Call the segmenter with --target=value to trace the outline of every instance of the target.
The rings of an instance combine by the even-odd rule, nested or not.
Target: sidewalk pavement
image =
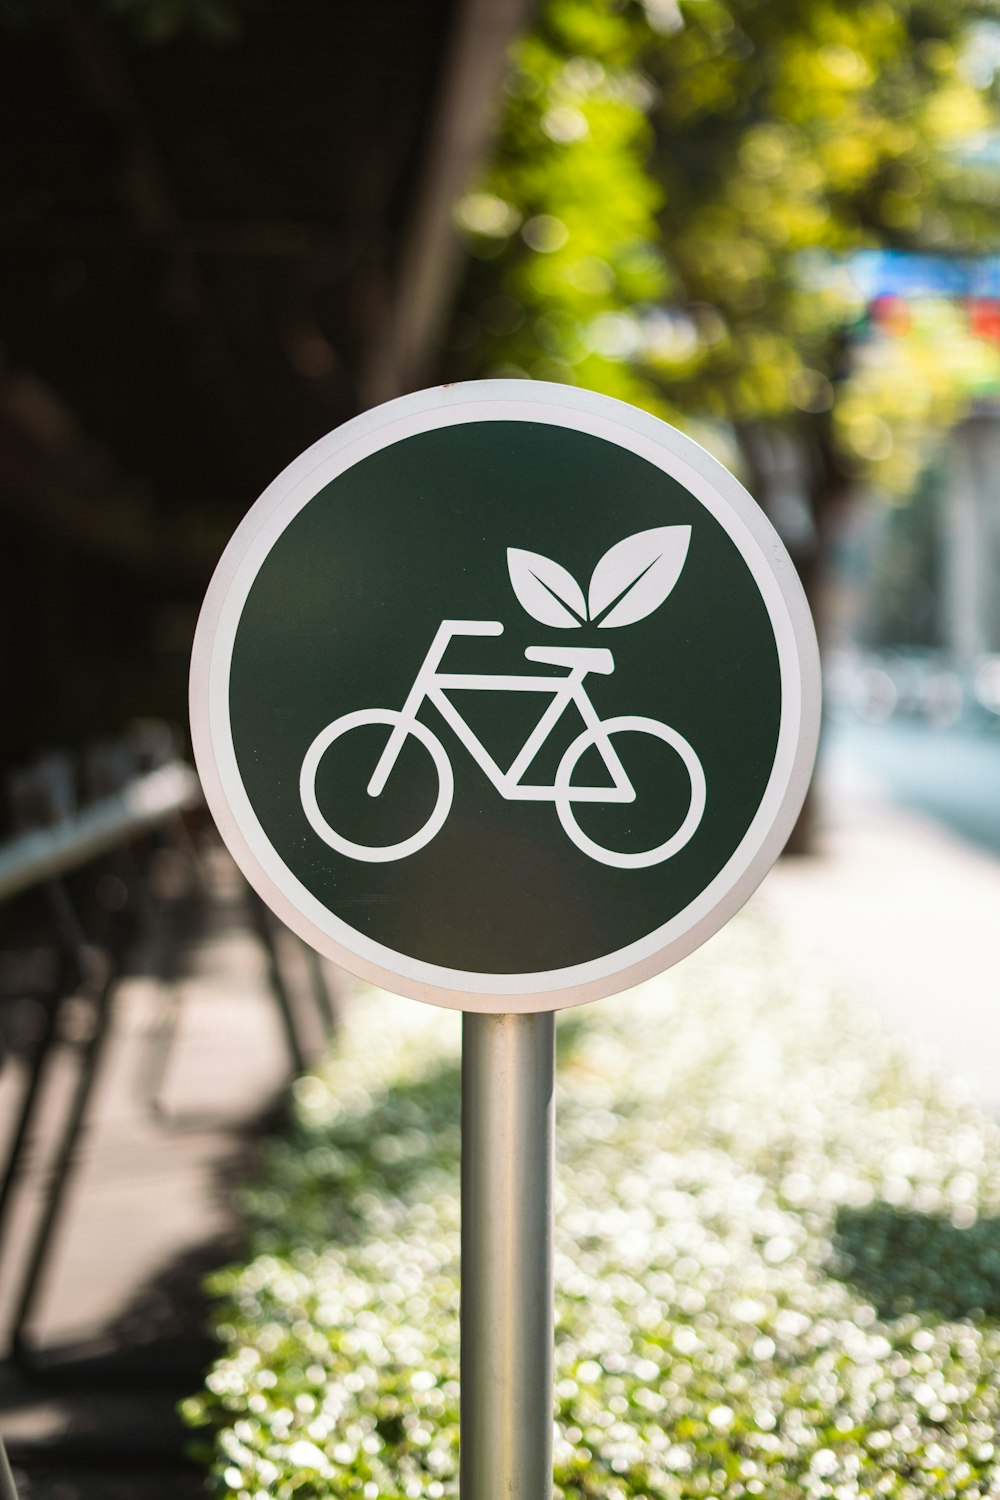
[[[218,850],[207,858],[212,895],[203,920],[182,946],[181,973],[171,987],[143,974],[129,975],[116,987],[110,1035],[57,1233],[28,1333],[43,1369],[59,1364],[58,1379],[34,1377],[6,1355],[14,1310],[75,1079],[88,1016],[69,1011],[65,1030],[78,1032],[56,1049],[23,1179],[19,1180],[0,1264],[0,1431],[10,1451],[21,1500],[187,1500],[204,1493],[204,1474],[182,1460],[191,1439],[176,1414],[176,1401],[200,1388],[211,1354],[201,1280],[236,1254],[233,1190],[247,1171],[257,1140],[294,1073],[266,956],[248,918],[243,888],[227,855]],[[320,1039],[301,947],[287,934],[279,942],[305,1042],[313,1051]],[[0,1150],[5,1150],[25,1084],[24,1068],[12,1062],[0,1074]],[[150,1099],[150,1066],[174,1005],[178,1024],[158,1099]]]
[[[932,818],[892,805],[887,788],[836,745],[824,754],[820,775],[820,815],[816,854],[780,859],[752,900],[778,923],[803,953],[851,996],[876,1008],[889,1026],[941,1068],[965,1078],[976,1101],[991,1112],[1000,1113],[1000,859],[971,846]]]

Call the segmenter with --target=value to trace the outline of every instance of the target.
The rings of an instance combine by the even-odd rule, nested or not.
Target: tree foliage
[[[768,0],[546,0],[537,27],[516,50],[495,158],[481,185],[459,205],[477,260],[458,337],[476,373],[519,373],[591,386],[687,424],[724,424],[745,438],[766,423],[801,432],[826,455],[816,485],[867,472],[898,490],[911,481],[930,431],[954,420],[963,407],[963,330],[948,328],[948,359],[931,332],[926,339],[869,342],[847,359],[844,334],[864,312],[843,265],[852,251],[885,246],[936,253],[976,253],[997,227],[998,182],[968,161],[964,147],[993,126],[991,7],[960,0]]]

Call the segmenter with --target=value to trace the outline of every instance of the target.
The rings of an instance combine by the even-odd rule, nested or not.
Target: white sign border
[[[518,1013],[561,1009],[625,990],[679,961],[719,930],[752,894],[779,854],[798,815],[810,781],[818,743],[821,705],[819,654],[812,620],[798,576],[776,532],[742,485],[704,449],[672,427],[625,403],[573,387],[536,381],[487,380],[433,388],[398,398],[351,420],[307,449],[270,484],[236,530],[213,576],[199,618],[192,655],[190,701],[193,748],[206,799],[223,838],[247,879],[286,925],[326,956],[371,983],[425,1002],[468,1011]],[[643,938],[602,957],[555,970],[521,974],[484,974],[447,968],[403,955],[362,935],[324,907],[289,870],[268,839],[253,810],[239,772],[229,717],[229,674],[237,627],[256,575],[283,530],[318,491],[362,459],[409,436],[454,425],[485,421],[528,421],[590,433],[638,455],[682,483],[728,532],[753,574],[771,620],[778,652],[782,711],[774,763],[760,806],[740,844],[715,878],[684,910]]]

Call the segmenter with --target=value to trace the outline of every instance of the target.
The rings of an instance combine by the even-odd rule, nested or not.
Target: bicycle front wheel
[[[688,741],[674,729],[650,718],[628,715],[606,719],[598,727],[585,730],[567,748],[560,762],[555,779],[555,805],[563,829],[576,847],[596,861],[616,868],[629,869],[646,868],[662,862],[676,854],[690,841],[700,824],[706,805],[706,780],[700,760]],[[683,819],[670,837],[649,850],[634,852],[617,851],[599,844],[581,829],[575,815],[572,791],[572,777],[578,763],[587,750],[598,745],[598,738],[628,732],[652,736],[666,744],[679,756],[685,771],[689,790],[688,803]]]
[[[324,757],[336,741],[353,731],[375,725],[389,726],[390,731],[397,726],[401,717],[399,710],[369,709],[349,713],[327,725],[316,737],[307,751],[302,764],[299,787],[301,803],[310,826],[320,839],[337,852],[359,861],[377,863],[399,860],[413,854],[428,844],[441,829],[450,811],[454,792],[454,779],[450,759],[438,738],[421,723],[412,720],[407,727],[407,736],[424,746],[431,758],[436,775],[437,791],[432,811],[425,821],[414,833],[396,842],[381,844],[366,844],[350,839],[333,827],[321,811],[317,795],[317,776]]]

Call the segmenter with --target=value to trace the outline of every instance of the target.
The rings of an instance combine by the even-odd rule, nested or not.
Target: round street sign
[[[210,807],[229,847],[252,884],[293,930],[354,973],[411,997],[468,1011],[549,1011],[619,991],[667,967],[714,934],[751,894],[783,846],[806,793],[819,733],[819,667],[813,624],[794,570],[769,522],[738,482],[696,444],[662,422],[621,403],[570,387],[523,381],[481,381],[421,392],[372,410],[319,441],[273,481],[237,530],[209,587],[195,639],[191,687],[194,749]]]

